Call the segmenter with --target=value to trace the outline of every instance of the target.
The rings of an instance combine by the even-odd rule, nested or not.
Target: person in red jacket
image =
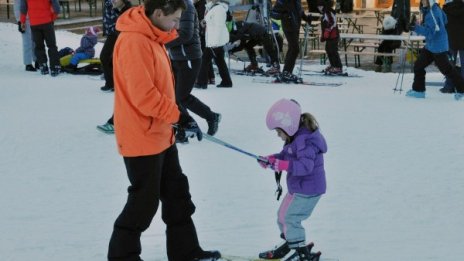
[[[20,21],[25,27],[26,17],[29,17],[32,36],[35,46],[34,50],[41,74],[44,75],[49,74],[49,68],[47,62],[47,56],[45,50],[45,42],[48,48],[48,54],[50,62],[50,72],[51,76],[56,76],[60,73],[61,69],[56,41],[54,26],[54,22],[60,12],[60,6],[58,0],[20,0]]]

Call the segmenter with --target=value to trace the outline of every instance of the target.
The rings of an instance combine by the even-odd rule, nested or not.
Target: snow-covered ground
[[[265,120],[267,109],[279,98],[295,98],[303,109],[315,115],[328,142],[329,150],[325,157],[328,189],[310,219],[305,223],[308,241],[315,241],[315,250],[322,251],[324,257],[337,258],[341,261],[361,261],[422,260],[457,261],[464,258],[464,102],[456,102],[451,95],[440,94],[437,87],[429,87],[426,100],[411,99],[392,91],[398,74],[383,74],[347,68],[350,73],[359,74],[363,78],[337,78],[305,77],[309,81],[345,83],[339,87],[324,87],[254,83],[250,77],[233,75],[234,88],[222,89],[210,86],[207,90],[194,90],[194,94],[224,116],[216,137],[256,154],[265,155],[279,151],[282,145],[275,132],[266,129]],[[103,82],[88,77],[63,74],[56,78],[23,71],[20,35],[13,24],[0,23],[0,261],[90,261],[105,260],[108,242],[114,221],[125,203],[128,182],[122,158],[116,151],[114,136],[102,134],[95,129],[95,125],[104,123],[112,112],[113,94],[100,92]],[[276,221],[276,213],[279,203],[274,197],[275,183],[272,171],[261,169],[252,158],[205,140],[179,146],[182,167],[189,178],[193,199],[197,207],[194,217],[202,246],[206,249],[219,249],[225,254],[251,256],[280,242]],[[165,260],[164,225],[157,214],[152,226],[142,235],[143,259],[148,261]],[[57,37],[59,47],[77,47],[81,36],[58,30]],[[443,81],[439,72],[427,75],[427,81]],[[405,75],[404,89],[408,90],[413,78],[411,73]],[[307,65],[304,69],[317,70],[324,68],[319,65]],[[206,122],[197,117],[200,126],[206,129]],[[242,63],[233,63],[231,67],[242,68]]]

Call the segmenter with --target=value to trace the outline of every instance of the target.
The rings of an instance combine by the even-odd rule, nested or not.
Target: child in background
[[[76,50],[71,59],[70,64],[65,68],[73,70],[77,69],[77,65],[81,60],[93,58],[95,54],[95,48],[94,48],[97,43],[97,35],[99,31],[100,31],[98,27],[90,26],[90,27],[86,29],[86,32],[81,39],[80,44],[80,45]]]
[[[302,113],[299,105],[295,100],[281,99],[274,104],[269,110],[266,119],[267,127],[271,130],[276,130],[277,134],[285,143],[281,152],[264,157],[260,157],[259,163],[264,168],[270,168],[277,172],[286,171],[288,192],[285,196],[278,211],[278,223],[284,243],[274,249],[260,253],[259,257],[265,259],[276,259],[285,257],[291,250],[295,251],[286,261],[293,260],[308,261],[312,259],[310,251],[311,245],[306,246],[305,230],[301,223],[309,217],[321,197],[326,191],[326,183],[323,154],[327,152],[327,145],[325,139],[319,130],[318,123],[310,113]]]
[[[335,10],[333,8],[333,4],[334,4],[332,0],[318,0],[318,11],[322,14],[321,23],[321,42],[326,42],[325,49],[330,65],[325,70],[325,74],[339,74],[343,73],[342,65],[340,57],[338,51],[338,46],[340,37],[337,22]]]

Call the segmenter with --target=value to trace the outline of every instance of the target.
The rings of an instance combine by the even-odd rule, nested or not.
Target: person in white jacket
[[[218,68],[219,74],[222,80],[216,87],[232,87],[232,81],[224,58],[225,52],[223,46],[229,42],[229,33],[226,24],[228,8],[228,4],[221,2],[218,0],[210,0],[206,5],[206,10],[204,18],[201,22],[201,26],[205,28],[205,36],[206,48],[203,54],[201,68],[197,78],[196,88],[206,89],[208,81],[208,69],[213,58]]]

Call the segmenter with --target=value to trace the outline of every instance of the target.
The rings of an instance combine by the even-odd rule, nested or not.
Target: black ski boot
[[[195,254],[195,256],[192,261],[213,261],[217,260],[221,258],[221,254],[218,250],[206,251],[202,250]]]
[[[213,113],[213,117],[209,120],[207,121],[208,127],[207,135],[214,136],[218,130],[218,125],[221,120],[221,114],[217,113]]]
[[[276,82],[291,83],[301,83],[302,81],[302,79],[297,76],[286,71],[283,71],[281,74],[276,76]]]
[[[275,248],[275,249],[262,252],[259,254],[259,258],[264,259],[277,259],[282,258],[290,252],[290,249],[287,242],[285,240],[285,242]]]
[[[311,254],[311,250],[314,245],[313,243],[309,243],[308,245],[301,247],[296,248],[295,251],[289,258],[285,259],[285,261],[315,261],[319,260],[320,254],[320,252],[313,254]],[[313,259],[313,257],[314,255],[314,258],[318,258],[317,259]]]

